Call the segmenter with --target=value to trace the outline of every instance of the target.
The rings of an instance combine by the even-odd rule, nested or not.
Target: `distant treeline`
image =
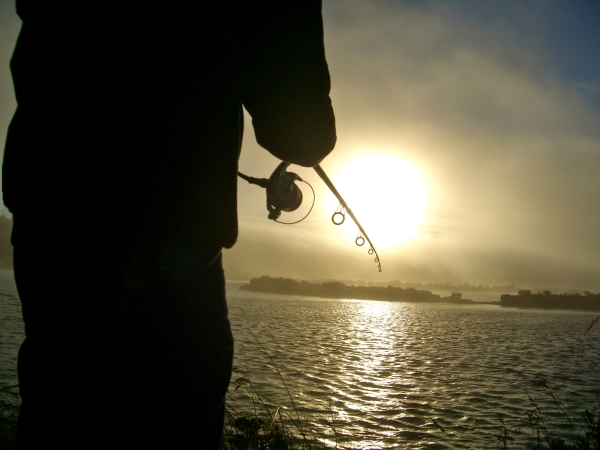
[[[377,287],[385,287],[390,286],[394,287],[411,288],[421,290],[442,291],[465,292],[492,292],[505,293],[518,292],[519,288],[513,284],[509,285],[494,285],[490,286],[484,285],[473,285],[466,283],[458,285],[454,284],[440,283],[403,282],[398,280],[384,281],[373,281],[351,280],[343,280],[315,280],[312,282],[321,283],[331,281],[338,281],[347,284],[354,284],[362,286]]]
[[[10,240],[12,230],[13,222],[12,218],[7,217],[3,215],[0,215],[0,270],[13,270],[13,249]]]
[[[600,294],[593,294],[588,291],[583,295],[578,293],[572,294],[552,294],[549,290],[542,293],[533,293],[528,290],[521,290],[515,295],[505,294],[501,296],[500,305],[504,307],[533,308],[556,309],[567,309],[591,311],[600,311]]]
[[[241,286],[240,290],[245,290],[288,295],[314,296],[328,298],[339,298],[394,301],[413,302],[438,302],[463,303],[475,303],[470,300],[463,300],[460,293],[454,293],[448,297],[443,297],[426,290],[417,290],[413,288],[404,288],[388,286],[384,287],[362,286],[348,286],[341,282],[334,281],[318,283],[312,283],[305,281],[298,281],[288,278],[277,278],[266,276],[258,278],[252,278],[249,284]]]
[[[457,285],[438,283],[429,283],[407,282],[392,281],[389,284],[393,286],[409,288],[443,291],[479,292],[498,292],[502,293],[511,292],[516,292],[520,289],[513,284],[509,285],[490,286],[482,285],[470,285],[468,282],[461,285]]]

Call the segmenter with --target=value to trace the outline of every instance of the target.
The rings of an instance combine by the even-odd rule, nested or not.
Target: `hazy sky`
[[[600,289],[600,17],[600,1],[509,1],[456,0],[430,1],[324,0],[325,42],[332,80],[332,97],[338,125],[338,146],[322,165],[335,182],[336,173],[358,156],[377,153],[394,154],[420,172],[428,191],[424,219],[413,239],[393,248],[378,248],[384,270],[380,274],[365,248],[356,247],[349,235],[330,223],[331,203],[327,189],[311,170],[297,167],[297,173],[313,185],[317,197],[314,211],[305,222],[290,227],[268,222],[263,190],[239,181],[240,238],[237,246],[225,253],[226,273],[231,280],[266,274],[297,277],[446,282]],[[3,142],[14,105],[8,63],[19,26],[12,1],[0,0],[0,138]],[[399,184],[388,177],[369,183],[366,176],[356,178],[356,186],[364,185],[361,195],[382,207],[375,220],[386,221],[398,207]],[[239,169],[253,176],[268,177],[279,161],[257,146],[248,124]],[[345,197],[351,208],[358,193]],[[377,248],[377,235],[370,235]]]

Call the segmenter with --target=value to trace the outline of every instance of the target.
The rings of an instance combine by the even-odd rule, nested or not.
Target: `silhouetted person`
[[[14,216],[13,236],[15,276],[22,303],[26,337],[18,357],[19,382],[23,401],[18,427],[18,448],[171,448],[217,448],[222,434],[224,397],[231,374],[233,344],[227,312],[221,250],[233,246],[237,237],[236,174],[242,135],[242,104],[251,115],[257,142],[280,159],[309,167],[318,163],[335,147],[335,124],[329,96],[329,76],[324,54],[320,1],[172,2],[40,2],[17,0],[17,12],[24,21],[11,64],[18,107],[8,132],[3,169],[3,200]]]

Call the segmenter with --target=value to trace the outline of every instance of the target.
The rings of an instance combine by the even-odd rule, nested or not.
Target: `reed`
[[[543,410],[532,396],[528,395],[529,400],[532,407],[527,413],[527,423],[531,431],[534,443],[528,447],[537,450],[547,449],[552,450],[600,450],[600,394],[596,399],[596,404],[582,412],[573,412],[571,407],[555,393],[555,389],[545,380],[541,379],[537,381],[542,388],[545,395],[551,399],[554,406],[553,410]],[[548,418],[551,412],[564,419],[568,425],[564,426],[558,426],[550,424]]]
[[[544,449],[555,450],[600,450],[600,394],[597,394],[595,404],[579,412],[574,412],[570,406],[568,399],[563,399],[559,393],[562,386],[553,386],[543,377],[536,375],[529,381],[538,388],[538,395],[550,400],[552,407],[550,411],[542,409],[536,399],[528,394],[531,409],[527,413],[527,424],[531,430],[534,441],[529,447],[538,450]],[[550,423],[548,419],[552,412],[554,416],[560,417],[569,425],[563,426],[557,426]],[[600,317],[592,321],[584,334],[584,339],[598,323]],[[600,364],[591,358],[583,351],[585,356],[600,374]]]
[[[319,444],[310,432],[307,422],[300,419],[297,411],[292,409],[292,413],[286,408],[272,401],[257,391],[249,376],[248,371],[234,368],[235,379],[232,383],[233,392],[242,389],[251,402],[251,408],[242,408],[232,395],[228,395],[226,407],[226,417],[223,438],[222,448],[226,450],[265,449],[281,450],[304,449],[308,450],[325,448]]]
[[[527,420],[523,423],[530,431],[529,435],[518,429],[510,430],[500,417],[501,427],[496,439],[499,448],[506,449],[509,445],[514,448],[541,450],[600,450],[600,394],[598,394],[594,403],[582,411],[573,411],[568,398],[564,398],[559,392],[568,392],[563,379],[559,385],[554,385],[539,374],[529,378],[514,371],[510,372],[521,377],[525,384],[532,387],[532,392],[527,394],[530,405],[530,410],[526,412]],[[600,365],[582,349],[582,354],[596,370],[600,375]],[[598,323],[600,317],[593,320],[584,333],[584,339]],[[540,406],[543,401],[546,406]]]
[[[234,392],[241,389],[247,398],[251,400],[252,409],[244,409],[239,406],[234,396],[228,395],[226,410],[226,419],[223,440],[223,448],[227,450],[258,449],[270,449],[279,450],[296,449],[309,450],[327,448],[321,445],[310,430],[307,420],[301,418],[291,393],[282,374],[271,356],[254,333],[248,330],[270,362],[277,374],[290,401],[291,409],[276,403],[259,392],[256,388],[251,379],[246,359],[244,359],[246,369],[234,368],[234,376],[230,388]],[[332,416],[332,427],[337,443],[337,436]]]
[[[20,406],[20,396],[18,390],[18,386],[8,386],[0,388],[0,450],[14,450],[15,448],[16,425]]]

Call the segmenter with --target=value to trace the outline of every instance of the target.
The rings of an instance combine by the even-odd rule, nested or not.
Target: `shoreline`
[[[453,291],[449,296],[443,297],[428,290],[418,290],[413,288],[361,286],[348,285],[336,281],[317,283],[298,281],[289,278],[262,276],[258,278],[253,278],[247,283],[238,288],[242,290],[287,295],[296,295],[337,299],[349,299],[378,301],[440,303],[466,305],[492,305],[507,308],[557,310],[570,310],[592,312],[600,312],[600,294],[552,294],[548,293],[532,294],[531,291],[523,290],[516,294],[504,294],[500,296],[500,301],[485,302],[462,298],[462,293]]]

